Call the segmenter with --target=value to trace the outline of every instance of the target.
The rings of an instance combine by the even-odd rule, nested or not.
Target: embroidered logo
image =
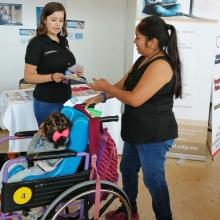
[[[57,53],[57,50],[53,50],[49,51],[47,51],[43,54],[45,55],[48,55],[53,53]]]

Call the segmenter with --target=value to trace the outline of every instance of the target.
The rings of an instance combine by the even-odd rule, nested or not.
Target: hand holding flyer
[[[68,69],[70,72],[81,76],[83,73],[83,69],[84,69],[82,65],[79,65],[77,62],[76,64],[68,68]]]
[[[78,76],[77,74],[68,74],[64,76],[66,77],[64,78],[78,81],[85,83],[86,83],[86,79],[82,76]]]
[[[78,64],[77,62],[76,64],[68,68],[65,73],[65,77],[66,79],[70,79],[78,81],[85,83],[86,83],[86,79],[82,76],[83,74],[83,66]]]

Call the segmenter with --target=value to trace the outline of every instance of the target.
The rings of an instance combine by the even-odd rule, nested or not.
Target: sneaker
[[[111,211],[107,213],[106,212],[105,219],[108,220],[126,220],[126,215],[124,211],[123,211],[121,207],[116,210],[112,211]],[[131,220],[139,220],[139,216],[138,213],[133,213],[131,217]]]

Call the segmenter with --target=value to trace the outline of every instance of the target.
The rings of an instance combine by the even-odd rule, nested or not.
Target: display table
[[[5,91],[1,93],[0,98],[0,128],[9,130],[9,135],[14,135],[15,132],[27,130],[37,130],[38,128],[36,120],[34,115],[33,106],[32,89],[26,89],[22,90],[15,90]],[[105,123],[104,125],[108,128],[111,135],[115,141],[119,153],[121,154],[123,142],[120,136],[120,132],[121,124],[120,120],[121,118],[121,104],[118,100],[113,98],[104,103],[97,104],[95,108],[102,112],[102,116],[106,116],[117,115],[120,117],[118,122]],[[31,139],[25,140],[9,141],[9,151],[12,152],[26,151],[28,145]],[[78,102],[73,104],[71,101],[67,101],[64,105],[68,106],[72,106],[75,104],[82,102],[89,97],[95,94],[85,94],[87,93],[76,96]],[[79,84],[75,86],[80,86]]]

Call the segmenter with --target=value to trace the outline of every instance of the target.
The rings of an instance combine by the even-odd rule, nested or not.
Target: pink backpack
[[[73,107],[87,115],[89,118],[89,150],[92,157],[92,164],[91,162],[92,169],[90,175],[90,179],[96,179],[97,177],[101,180],[105,180],[116,183],[118,180],[117,165],[118,167],[118,157],[116,145],[114,141],[108,132],[107,128],[104,128],[100,127],[100,118],[91,118],[91,117],[85,110],[81,105],[76,105]],[[95,165],[94,163],[93,165],[94,161],[95,159]],[[98,177],[97,175],[98,172]]]
[[[106,180],[112,182],[117,183],[118,179],[118,174],[117,170],[118,160],[117,149],[114,141],[108,132],[107,128],[104,128],[99,138],[99,142],[97,152],[96,154],[97,158],[96,163],[96,167],[100,180]],[[93,175],[90,175],[90,179],[96,179],[96,174],[93,170]]]
[[[101,187],[100,180],[106,180],[112,182],[117,183],[119,175],[117,171],[118,163],[118,157],[116,145],[114,141],[108,132],[107,128],[102,129],[101,124],[99,118],[92,118],[85,110],[81,105],[76,105],[73,107],[85,114],[89,117],[89,149],[91,156],[91,165],[90,180],[96,180],[96,192],[95,199],[94,198],[91,200],[95,200],[95,203],[94,219],[98,219],[99,215],[99,209],[100,201],[106,198],[106,194],[100,195],[100,191]]]

